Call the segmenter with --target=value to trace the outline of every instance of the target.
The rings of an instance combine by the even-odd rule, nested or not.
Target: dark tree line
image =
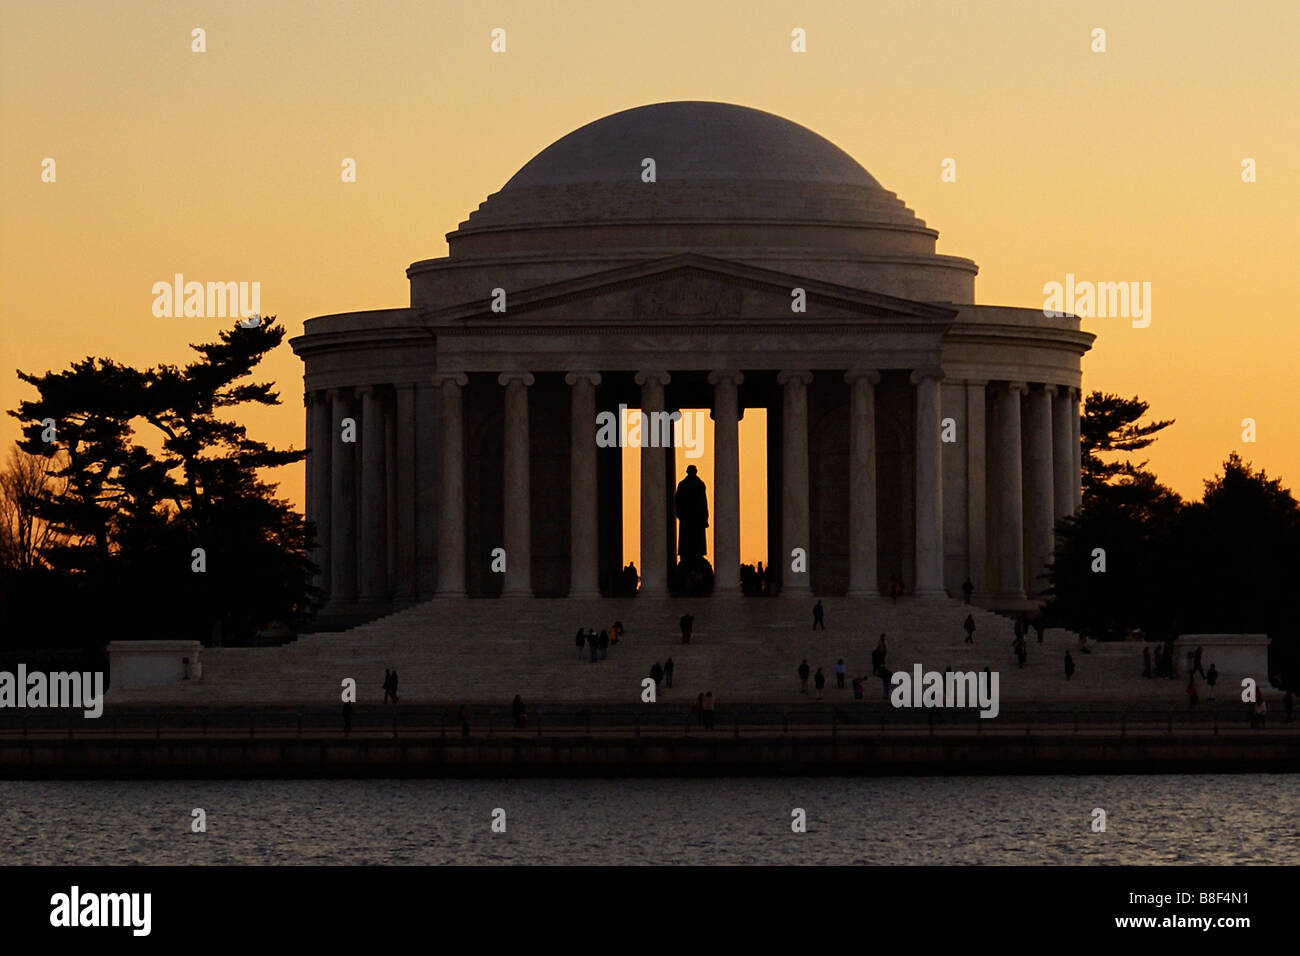
[[[1048,576],[1052,598],[1049,613],[1059,623],[1098,639],[1117,639],[1138,631],[1152,640],[1169,640],[1183,633],[1268,633],[1273,639],[1273,679],[1280,685],[1300,691],[1300,632],[1297,628],[1297,586],[1300,582],[1300,506],[1285,487],[1232,452],[1214,477],[1205,481],[1201,501],[1185,501],[1146,470],[1146,463],[1118,457],[1146,447],[1172,421],[1140,422],[1148,409],[1146,402],[1093,392],[1086,399],[1081,430],[1084,493],[1080,513],[1058,525],[1058,547]]]
[[[198,356],[186,366],[162,365],[142,370],[91,356],[57,372],[17,374],[39,394],[9,413],[22,422],[21,452],[26,460],[43,462],[43,482],[18,503],[46,536],[37,556],[23,565],[5,560],[0,586],[0,607],[10,627],[9,642],[22,641],[14,632],[45,634],[42,643],[100,645],[111,639],[166,637],[246,639],[274,622],[295,623],[305,618],[318,595],[310,586],[309,527],[265,476],[272,469],[304,460],[306,451],[276,448],[250,437],[235,412],[240,406],[280,404],[272,384],[250,381],[255,366],[284,339],[285,330],[271,318],[254,327],[233,326],[214,342],[191,346]]]

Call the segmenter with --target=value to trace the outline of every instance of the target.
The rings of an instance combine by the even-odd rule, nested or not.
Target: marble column
[[[1025,400],[1024,445],[1023,453],[1026,539],[1026,591],[1029,596],[1038,597],[1049,585],[1043,576],[1052,557],[1053,534],[1054,492],[1052,450],[1051,395],[1045,388],[1035,387],[1028,392]]]
[[[784,388],[782,428],[782,546],[784,553],[779,556],[782,563],[782,593],[798,595],[811,593],[809,568],[812,560],[810,534],[809,468],[807,388],[813,378],[810,371],[780,371],[776,381]],[[792,551],[797,548],[803,551],[802,571],[792,571]]]
[[[332,408],[330,394],[325,389],[310,393],[307,472],[308,478],[308,519],[315,523],[317,548],[310,557],[320,568],[314,580],[315,586],[326,592],[330,591],[331,583],[330,573],[331,531],[330,509],[331,483]]]
[[[665,411],[664,388],[672,377],[665,371],[650,370],[637,372],[634,380],[641,388],[641,410],[642,416],[640,462],[640,506],[641,592],[658,597],[668,593],[667,563],[668,557],[666,528],[669,517],[667,507],[667,479],[665,471],[665,451],[658,447],[649,447],[653,438],[658,443],[658,428],[652,428],[650,414]]]
[[[723,370],[710,373],[708,381],[714,386],[713,405],[714,429],[714,481],[712,517],[714,532],[714,594],[735,595],[741,593],[739,574],[740,557],[739,450],[738,440],[739,404],[739,386],[743,381],[743,372]]]
[[[1079,389],[1070,389],[1068,405],[1070,411],[1073,459],[1073,468],[1071,472],[1070,485],[1074,504],[1071,512],[1077,514],[1081,508],[1082,494],[1081,432],[1080,401],[1081,394]]]
[[[503,372],[498,377],[499,384],[505,387],[503,440],[504,504],[503,512],[504,546],[506,554],[506,572],[502,596],[507,597],[531,597],[531,524],[529,412],[527,388],[534,384],[534,376],[527,372]]]
[[[1070,416],[1069,388],[1049,385],[1044,388],[1051,395],[1052,427],[1053,520],[1054,524],[1062,518],[1072,513],[1074,504],[1071,482],[1074,464],[1072,444],[1073,426]]]
[[[918,596],[945,596],[942,514],[942,504],[940,384],[944,373],[939,369],[917,369],[909,377],[916,389],[916,554],[915,558],[916,578],[914,593]]]
[[[417,550],[416,543],[419,527],[426,520],[417,507],[416,474],[417,468],[416,383],[401,383],[396,386],[394,418],[395,445],[394,466],[396,483],[395,492],[395,520],[392,524],[395,530],[396,600],[402,604],[415,602],[417,594]]]
[[[332,434],[330,547],[331,593],[330,606],[336,608],[353,604],[357,595],[357,559],[356,442],[353,397],[348,389],[330,389],[330,397],[332,406],[330,427]],[[352,423],[345,436],[345,422]]]
[[[436,596],[442,598],[465,597],[465,524],[463,404],[462,391],[469,381],[464,372],[433,375],[432,383],[439,391],[439,446],[441,462],[439,501],[437,587]]]
[[[571,388],[571,440],[570,461],[571,507],[570,556],[571,564],[569,597],[599,597],[599,544],[597,459],[595,439],[596,421],[596,387],[602,382],[599,372],[569,372],[564,380]]]
[[[376,386],[362,386],[355,391],[362,398],[361,483],[360,491],[361,511],[360,538],[360,600],[369,604],[385,600],[386,578],[387,527],[386,504],[387,494],[385,464],[384,404],[382,395]]]
[[[849,486],[849,595],[878,597],[877,489],[875,409],[875,386],[882,380],[878,371],[851,368],[844,377],[850,385],[850,422],[849,427],[850,463]]]
[[[985,380],[968,379],[966,383],[967,453],[967,492],[968,554],[967,573],[974,587],[974,593],[984,600],[989,596],[990,584],[988,580],[986,535],[987,529],[987,499],[986,408],[985,404],[987,385]]]
[[[999,385],[996,391],[997,443],[996,480],[998,484],[997,530],[999,563],[998,598],[1002,600],[1021,600],[1025,597],[1024,584],[1023,493],[1021,451],[1021,416],[1020,397],[1028,390],[1024,382],[1010,382]]]

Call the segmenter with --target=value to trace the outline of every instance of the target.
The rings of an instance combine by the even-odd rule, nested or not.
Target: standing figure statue
[[[679,522],[678,545],[678,562],[675,588],[678,592],[693,596],[705,595],[712,591],[713,570],[706,559],[706,532],[709,514],[706,486],[698,476],[696,466],[689,465],[685,476],[676,488],[674,503],[675,515]]]
[[[689,465],[685,477],[677,486],[674,503],[676,516],[679,522],[678,553],[681,563],[693,565],[706,554],[706,530],[708,526],[708,503],[705,483],[698,477],[696,465]]]

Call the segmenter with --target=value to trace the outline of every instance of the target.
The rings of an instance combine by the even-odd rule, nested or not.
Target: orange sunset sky
[[[975,259],[979,303],[1042,307],[1044,282],[1078,279],[1152,283],[1151,327],[1135,330],[1127,319],[1086,320],[1099,339],[1084,360],[1084,387],[1143,396],[1157,416],[1178,419],[1150,451],[1151,467],[1179,492],[1193,497],[1232,449],[1293,487],[1300,478],[1294,371],[1300,348],[1297,248],[1300,229],[1300,3],[1278,2],[700,2],[252,2],[84,3],[0,2],[0,407],[31,396],[12,370],[40,372],[92,354],[140,365],[188,360],[187,343],[213,338],[221,319],[154,318],[152,284],[172,278],[260,281],[262,307],[297,334],[311,315],[408,304],[407,264],[446,253],[444,236],[540,149],[581,124],[632,106],[675,99],[719,100],[766,110],[807,126],[842,147],[940,233],[939,252]],[[247,415],[255,436],[302,447],[301,366],[286,344],[261,370],[280,385],[283,406]],[[742,558],[762,559],[762,530],[747,504]],[[300,467],[280,476],[284,492],[300,503],[304,476]],[[807,30],[807,53],[791,53],[791,29]],[[492,28],[507,30],[507,52],[490,52]],[[343,158],[357,160],[357,183],[340,182]],[[18,434],[15,421],[3,416],[0,437],[6,448]],[[941,161],[956,159],[957,182],[940,181]],[[42,159],[56,160],[57,182],[41,182]],[[206,30],[206,53],[191,52],[192,29]],[[1256,419],[1257,442],[1242,442],[1242,419]],[[1242,182],[1242,160],[1255,159],[1258,182]],[[1095,27],[1106,30],[1106,53],[1090,50]]]

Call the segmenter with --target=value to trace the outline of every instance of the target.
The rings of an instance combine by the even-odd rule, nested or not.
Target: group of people
[[[703,729],[710,730],[714,728],[715,722],[715,712],[716,702],[711,691],[699,694],[692,706],[692,710],[698,722]]]
[[[1167,641],[1157,646],[1153,655],[1150,645],[1144,646],[1143,651],[1143,670],[1142,677],[1147,678],[1167,678],[1171,679],[1175,677],[1174,654],[1174,641]],[[1195,651],[1194,658],[1193,671],[1199,669],[1203,649],[1199,647]]]
[[[1199,704],[1199,692],[1196,682],[1198,673],[1207,685],[1206,703],[1214,702],[1214,690],[1219,676],[1216,665],[1212,662],[1208,671],[1203,668],[1203,647],[1197,646],[1191,657],[1191,663],[1186,690],[1190,710]],[[1144,663],[1143,677],[1163,676],[1171,678],[1175,676],[1174,671],[1173,642],[1165,642],[1157,651],[1155,667],[1152,667],[1152,656],[1149,647],[1144,647],[1143,659]]]
[[[820,700],[827,683],[827,677],[822,666],[818,666],[814,672],[807,660],[803,659],[796,670],[800,685],[800,693],[807,695],[810,678],[817,696]],[[872,669],[872,676],[881,677],[884,697],[888,698],[892,672],[885,666],[887,653],[886,635],[882,632],[876,647],[871,653]],[[864,686],[870,676],[855,677],[849,680],[847,667],[843,659],[839,658],[831,669],[835,680],[836,689],[845,689],[847,681],[853,692],[854,699],[861,700],[864,695]]]
[[[627,597],[635,596],[638,589],[640,577],[634,562],[630,561],[616,575],[609,592],[616,596]]]
[[[765,569],[763,562],[759,561],[757,566],[743,563],[740,567],[740,577],[742,593],[747,596],[769,596],[776,590],[779,584],[774,570],[770,568]]]
[[[582,661],[584,657],[591,663],[606,659],[610,644],[618,644],[624,632],[624,627],[621,621],[616,621],[608,628],[603,628],[598,635],[593,628],[578,629],[574,637],[578,660]]]
[[[673,687],[673,680],[675,664],[671,656],[661,665],[657,660],[649,669],[649,676],[655,684],[656,693],[659,691],[661,684],[670,689]]]

